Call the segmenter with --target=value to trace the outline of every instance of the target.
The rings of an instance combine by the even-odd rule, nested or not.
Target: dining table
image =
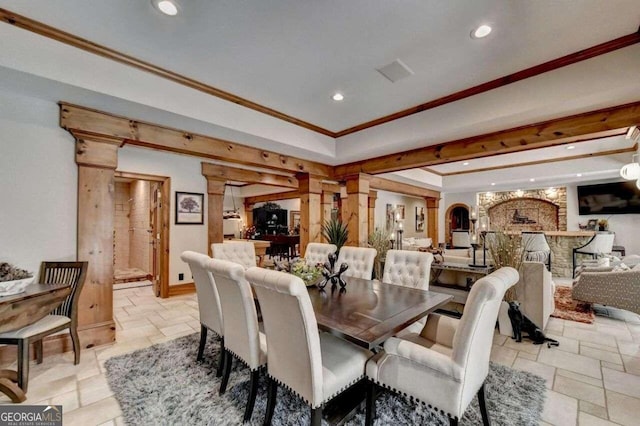
[[[54,284],[30,283],[22,293],[0,297],[0,333],[16,330],[35,323],[50,313],[64,302],[71,290],[70,284]],[[26,394],[17,384],[17,371],[3,368],[0,372],[0,391],[6,395],[14,402],[23,402],[26,398]]]

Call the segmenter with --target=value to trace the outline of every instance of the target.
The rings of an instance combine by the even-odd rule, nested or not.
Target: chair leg
[[[216,373],[216,377],[221,377],[223,373],[224,363],[226,359],[225,355],[225,350],[224,337],[222,337],[221,340],[220,354],[218,360],[218,365]]]
[[[251,418],[253,410],[255,404],[256,396],[258,388],[259,376],[259,370],[251,371],[250,388],[247,405],[245,411],[244,418],[244,422],[249,422]]]
[[[311,426],[321,426],[322,422],[322,407],[320,407],[313,409],[312,407],[311,411]]]
[[[277,397],[277,382],[270,377],[268,379],[267,404],[264,422],[264,426],[270,426],[275,409]]]
[[[226,350],[224,352],[224,371],[220,387],[219,394],[222,395],[225,393],[226,389],[229,379],[233,362],[233,358],[231,354]]]
[[[572,267],[573,265],[572,272],[572,278],[575,278],[576,260],[576,254],[575,249],[572,254]]]
[[[201,324],[200,340],[199,344],[197,357],[197,361],[202,361],[205,346],[207,337],[207,331],[208,331],[207,327]]]
[[[366,405],[366,409],[365,426],[371,426],[376,416],[376,405],[377,389],[376,384],[372,382],[367,382]]]
[[[22,339],[18,341],[18,385],[26,394],[28,387],[29,365],[29,339]]]
[[[451,418],[449,418],[450,426],[458,426],[458,419],[454,418],[449,417]]]
[[[80,344],[79,337],[76,325],[72,325],[70,328],[70,333],[73,346],[74,354],[74,365],[78,365],[80,362],[81,349]]]
[[[488,411],[486,406],[485,391],[485,387],[484,382],[483,384],[480,388],[477,395],[482,418],[484,426],[490,426],[490,419]]]
[[[43,360],[43,339],[39,340],[34,343],[34,347],[36,356],[37,364],[42,364]]]

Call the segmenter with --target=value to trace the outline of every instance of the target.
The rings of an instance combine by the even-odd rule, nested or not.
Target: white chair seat
[[[452,348],[442,344],[436,342],[422,336],[418,333],[406,333],[401,336],[402,340],[410,341],[424,347],[450,357],[452,356]]]
[[[328,401],[359,380],[364,376],[364,370],[365,364],[372,354],[366,349],[357,346],[327,333],[320,333],[320,339],[322,363],[323,387],[323,400]]]
[[[24,339],[71,323],[71,321],[69,317],[58,315],[48,315],[35,323],[13,331],[2,333],[0,334],[0,338],[11,338]]]

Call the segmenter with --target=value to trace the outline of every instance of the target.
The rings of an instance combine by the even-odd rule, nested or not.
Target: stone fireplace
[[[492,192],[480,193],[478,197],[480,217],[489,216],[490,229],[501,231],[567,231],[566,204],[566,187],[559,188],[519,191]]]

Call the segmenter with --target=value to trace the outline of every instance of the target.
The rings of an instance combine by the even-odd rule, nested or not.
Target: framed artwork
[[[598,221],[597,219],[589,219],[587,225],[586,229],[589,230],[596,230],[597,225]]]
[[[175,197],[175,224],[204,224],[203,217],[204,193],[177,192],[176,190]]]
[[[424,207],[416,207],[415,226],[416,231],[419,232],[423,232],[425,228],[425,216]]]
[[[392,204],[386,204],[386,221],[385,225],[386,225],[385,229],[390,230],[394,229],[394,219],[395,221],[394,214],[394,209]]]
[[[292,211],[294,210],[290,211],[290,215],[289,228],[296,229],[300,230],[299,229],[300,225],[300,211]]]
[[[405,206],[403,205],[396,205],[397,218],[400,220],[404,220],[405,218]]]

